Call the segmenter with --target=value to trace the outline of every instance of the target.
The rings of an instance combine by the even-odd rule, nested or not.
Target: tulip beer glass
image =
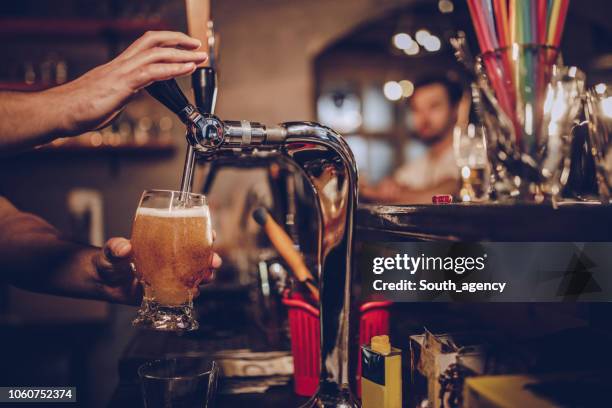
[[[143,286],[144,292],[142,304],[137,317],[133,322],[134,326],[173,331],[188,331],[198,329],[198,324],[193,315],[193,299],[199,284],[208,274],[213,254],[213,235],[209,208],[203,195],[176,191],[150,190],[143,193],[133,224],[131,237],[134,253],[134,263],[136,275]]]

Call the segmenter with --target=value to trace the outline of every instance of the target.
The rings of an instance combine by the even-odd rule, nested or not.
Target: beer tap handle
[[[198,67],[192,75],[192,86],[194,94],[194,98],[196,105],[201,112],[204,113],[214,114],[217,91],[216,70],[212,67]]]
[[[187,122],[190,114],[195,110],[182,91],[174,79],[158,81],[146,87],[147,92],[179,117],[183,122]]]

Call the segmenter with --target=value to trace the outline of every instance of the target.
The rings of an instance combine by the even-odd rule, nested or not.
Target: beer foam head
[[[146,208],[138,208],[136,215],[151,216],[158,217],[175,218],[198,217],[205,217],[208,213],[208,207],[204,206],[203,207],[191,208],[178,208],[168,209]]]

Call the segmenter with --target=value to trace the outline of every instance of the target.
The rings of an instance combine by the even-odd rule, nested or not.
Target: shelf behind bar
[[[68,36],[72,35],[79,36],[97,36],[105,34],[113,34],[123,36],[132,36],[141,34],[146,31],[153,30],[166,30],[171,26],[163,20],[129,19],[125,18],[117,19],[78,19],[74,18],[58,19],[28,18],[0,18],[0,35],[7,36],[34,36],[47,35]]]
[[[56,157],[66,157],[70,158],[74,157],[111,156],[148,157],[152,156],[161,157],[166,157],[171,156],[175,153],[177,148],[174,144],[166,143],[149,143],[145,144],[125,143],[127,144],[94,146],[73,144],[54,146],[45,145],[38,148],[13,154],[6,157],[6,160],[42,156],[51,158]]]
[[[145,144],[125,143],[126,144],[93,146],[73,144],[58,146],[44,146],[34,150],[38,152],[72,152],[76,153],[89,152],[111,152],[116,151],[133,152],[137,152],[141,151],[146,152],[169,152],[174,151],[176,146],[170,143],[149,143]]]

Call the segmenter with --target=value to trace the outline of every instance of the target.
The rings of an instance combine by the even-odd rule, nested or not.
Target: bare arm
[[[152,82],[189,74],[195,70],[196,64],[203,62],[207,57],[206,53],[195,51],[200,45],[200,41],[178,32],[161,31],[146,33],[123,52],[113,60],[90,71],[73,81],[45,91],[31,93],[9,92],[0,92],[0,152],[24,149],[48,142],[59,136],[71,136],[106,125],[113,119],[135,94]]]
[[[131,246],[127,240],[118,238],[109,240],[103,252],[98,248],[78,244],[65,240],[55,228],[37,216],[19,211],[4,198],[0,196],[0,265],[1,279],[16,286],[33,291],[76,297],[89,298],[125,303],[136,303],[140,296],[139,289],[129,264]]]
[[[7,200],[0,196],[0,279],[14,285],[31,291],[122,303],[135,304],[139,302],[142,294],[130,264],[132,253],[130,241],[124,238],[110,238],[102,249],[68,241],[51,225],[35,215],[19,211]],[[213,279],[213,270],[221,267],[221,258],[215,253],[205,282]]]

